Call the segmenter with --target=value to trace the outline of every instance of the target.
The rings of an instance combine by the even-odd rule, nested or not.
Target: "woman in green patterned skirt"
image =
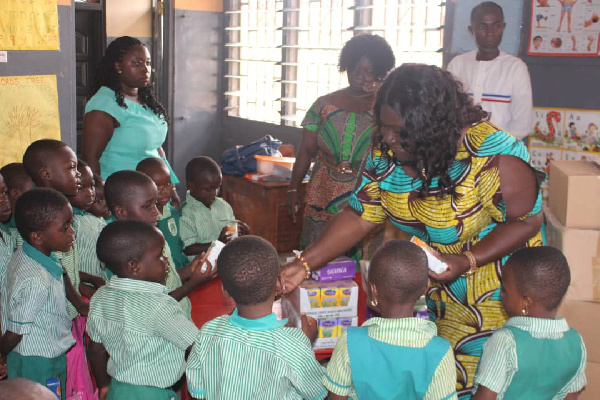
[[[346,205],[354,185],[365,152],[369,147],[374,126],[372,111],[378,86],[389,71],[394,67],[395,59],[390,45],[381,37],[374,35],[362,35],[354,37],[345,44],[341,52],[338,65],[340,72],[347,72],[349,86],[345,88],[318,98],[307,113],[302,123],[303,128],[301,142],[297,153],[287,196],[286,207],[295,223],[301,200],[298,195],[298,191],[312,161],[314,165],[304,201],[305,205],[301,244],[302,249],[314,242],[332,217]],[[355,249],[353,256],[360,258]]]

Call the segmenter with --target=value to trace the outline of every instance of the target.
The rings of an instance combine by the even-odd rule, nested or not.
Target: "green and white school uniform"
[[[581,337],[575,330],[570,328],[564,318],[551,319],[527,317],[512,317],[488,339],[483,348],[483,353],[475,377],[473,394],[480,384],[497,393],[497,400],[519,398],[531,400],[563,399],[567,394],[580,391],[586,384],[585,369],[587,356],[585,346]]]
[[[300,329],[285,327],[286,320],[278,321],[275,314],[252,320],[240,317],[236,308],[231,316],[225,315],[208,322],[203,326],[189,355],[186,376],[189,390],[194,398],[223,399],[323,399],[328,393],[320,382],[324,372],[316,360],[308,338]]]
[[[74,243],[71,249],[67,252],[52,252],[58,259],[60,264],[69,277],[78,295],[80,295],[79,284],[80,284],[79,267],[79,253],[76,242]],[[67,301],[67,308],[69,316],[73,321],[79,314],[74,305],[69,301]]]
[[[8,378],[23,377],[45,385],[47,378],[58,377],[64,392],[66,375],[66,353],[75,343],[71,331],[71,320],[68,314],[63,277],[63,271],[55,255],[46,256],[25,241],[22,247],[15,252],[7,268],[6,281],[6,295],[2,295],[3,325],[2,323],[3,334],[7,331],[22,335],[22,340],[7,356]]]
[[[170,389],[181,377],[185,370],[185,351],[193,343],[198,331],[195,325],[185,316],[177,302],[168,295],[169,290],[162,284],[118,277],[114,275],[109,282],[98,290],[91,300],[86,331],[94,342],[103,344],[110,357],[107,367],[107,372],[112,378],[108,397],[115,399],[134,399],[147,400],[176,398],[174,392]]]
[[[368,320],[359,328],[350,328],[339,338],[327,369],[327,374],[323,379],[324,386],[333,393],[353,399],[385,398],[420,399],[456,399],[456,372],[453,352],[448,342],[437,336],[437,329],[434,323],[420,318],[401,318],[395,319],[374,317]]]
[[[164,256],[168,259],[169,272],[167,276],[165,285],[169,289],[168,291],[169,293],[177,289],[182,286],[182,282],[180,277],[174,264],[170,248],[166,241],[164,246],[163,251]],[[187,296],[184,296],[179,302],[180,305],[185,315],[191,320],[191,302]]]
[[[163,207],[163,211],[159,216],[157,227],[163,234],[165,240],[169,246],[175,266],[178,269],[184,267],[188,264],[188,259],[183,252],[183,244],[179,235],[180,231],[180,225],[179,221],[181,216],[180,212],[169,204],[167,204]]]
[[[104,279],[106,278],[102,264],[97,256],[96,248],[96,244],[99,236],[106,223],[103,218],[96,217],[94,215],[76,207],[73,207],[73,226],[76,233],[75,238],[75,243],[78,249],[79,261],[79,271]]]

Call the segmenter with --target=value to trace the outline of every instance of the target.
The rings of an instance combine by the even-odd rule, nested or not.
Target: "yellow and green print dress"
[[[437,178],[432,180],[433,193],[423,197],[419,195],[421,181],[406,174],[401,164],[383,156],[376,147],[367,158],[361,182],[357,187],[349,201],[349,206],[358,211],[365,220],[379,224],[389,218],[396,227],[427,242],[442,253],[459,254],[470,249],[506,218],[505,205],[502,194],[498,169],[499,155],[510,155],[518,157],[528,163],[529,157],[526,147],[512,136],[488,122],[481,122],[468,130],[449,170],[450,175],[455,185],[455,193],[439,198],[434,192],[439,183]],[[466,278],[461,277],[449,284],[432,284],[427,293],[427,302],[430,318],[436,323],[439,335],[451,342],[455,353],[457,370],[457,392],[461,400],[470,398],[474,375],[485,342],[495,329],[503,325],[507,318],[502,308],[500,295],[501,267],[509,256],[479,267],[476,273]],[[527,241],[526,246],[543,246],[541,231]],[[541,212],[541,192],[538,188],[538,197],[534,208],[524,218]]]

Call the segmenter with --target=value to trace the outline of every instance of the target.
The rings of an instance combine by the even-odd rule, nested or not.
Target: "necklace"
[[[364,94],[359,95],[351,94],[350,89],[349,87],[345,89],[346,93],[347,96],[355,98],[362,98],[372,96],[376,93],[374,92],[368,92]]]

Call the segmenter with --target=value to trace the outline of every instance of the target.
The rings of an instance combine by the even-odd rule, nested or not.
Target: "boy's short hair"
[[[129,261],[142,259],[146,251],[154,244],[151,238],[160,238],[161,234],[157,229],[148,223],[142,221],[132,220],[116,220],[107,225],[100,233],[96,246],[97,258],[120,277],[124,269]]]
[[[145,187],[145,185],[154,185],[154,182],[145,174],[139,171],[127,170],[121,170],[110,175],[106,180],[104,186],[104,190],[105,200],[110,210],[114,212],[114,207],[128,205],[128,199],[135,195],[137,190],[141,187]]]
[[[161,158],[155,157],[148,157],[139,162],[136,167],[136,171],[140,171],[141,172],[149,170],[147,169],[156,168],[166,167],[168,168],[166,164]]]
[[[79,158],[77,160],[77,169],[80,170],[85,168],[90,166],[83,160]]]
[[[527,295],[532,297],[543,305],[546,310],[551,311],[556,309],[565,295],[570,284],[571,277],[569,265],[567,260],[561,251],[555,248],[547,246],[529,247],[519,249],[512,254],[506,262],[505,267],[509,267],[514,274],[518,292],[522,295]]]
[[[266,301],[272,294],[275,288],[280,267],[277,251],[267,240],[256,236],[248,235],[233,240],[224,247],[217,260],[217,264],[224,289],[230,294],[237,304],[246,305],[254,305]]]
[[[33,188],[26,192],[17,200],[15,208],[15,223],[18,231],[24,240],[30,243],[30,237],[31,233],[45,230],[69,204],[68,200],[62,193],[50,188]]]
[[[370,261],[369,281],[375,285],[380,295],[395,303],[404,303],[415,302],[423,295],[428,283],[428,265],[426,253],[418,246],[411,242],[399,240],[392,240],[382,245],[375,253]]]
[[[49,161],[53,159],[57,152],[65,147],[68,147],[67,144],[61,141],[52,139],[41,139],[30,144],[23,155],[23,165],[26,171],[37,185],[41,184],[39,173],[40,169],[47,166]]]
[[[471,12],[470,19],[471,24],[474,22],[478,15],[480,13],[489,9],[491,9],[495,8],[499,11],[502,16],[502,17],[504,21],[504,16],[502,7],[498,4],[492,1],[484,1],[473,8]]]
[[[196,179],[198,177],[203,177],[207,175],[212,176],[222,174],[219,166],[212,158],[205,156],[198,156],[189,161],[186,167],[186,180],[189,182]]]
[[[4,178],[5,183],[9,190],[14,189],[24,191],[26,187],[26,183],[32,180],[31,176],[27,173],[22,163],[10,163],[0,168],[0,173]]]

